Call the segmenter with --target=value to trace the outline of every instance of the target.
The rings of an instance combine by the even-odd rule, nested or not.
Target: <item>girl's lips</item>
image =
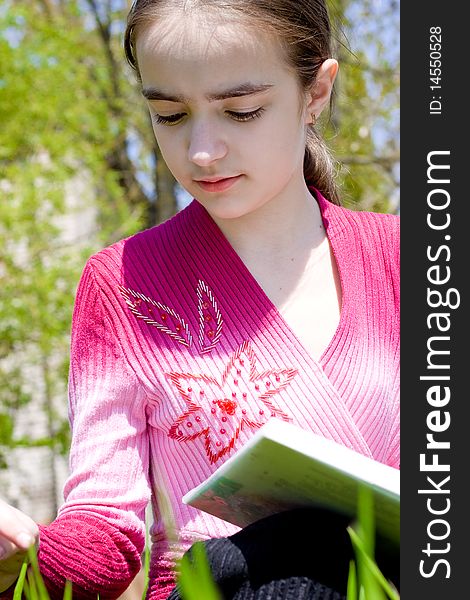
[[[214,181],[197,180],[195,181],[204,191],[209,192],[222,192],[227,190],[239,180],[243,175],[237,175],[239,176],[230,177],[221,179]]]

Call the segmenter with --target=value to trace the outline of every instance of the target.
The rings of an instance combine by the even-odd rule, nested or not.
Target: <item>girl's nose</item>
[[[225,143],[222,139],[216,128],[209,124],[200,122],[201,123],[195,123],[192,129],[188,152],[189,160],[197,165],[201,167],[206,167],[225,156],[227,152],[227,148]]]

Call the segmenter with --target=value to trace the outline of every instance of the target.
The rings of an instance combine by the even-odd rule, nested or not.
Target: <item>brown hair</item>
[[[302,89],[307,90],[314,85],[318,70],[322,63],[332,55],[330,22],[325,0],[191,0],[134,0],[128,16],[124,40],[125,53],[129,63],[140,77],[135,48],[136,34],[141,27],[161,17],[165,9],[179,7],[183,9],[198,8],[229,11],[235,16],[247,22],[260,24],[263,29],[274,33],[283,45],[288,62],[297,74]],[[325,143],[312,124],[308,129],[304,161],[304,175],[307,185],[315,187],[333,203],[340,204],[335,181],[335,167],[334,162]]]

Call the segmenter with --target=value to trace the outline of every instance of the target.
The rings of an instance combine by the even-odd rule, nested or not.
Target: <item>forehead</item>
[[[274,35],[248,25],[237,18],[225,18],[219,12],[197,11],[175,11],[143,26],[137,31],[136,42],[136,52],[143,83],[158,81],[163,84],[185,79],[201,83],[206,79],[219,80],[222,86],[224,81],[237,78],[250,79],[275,77],[286,73],[289,69],[281,45]]]

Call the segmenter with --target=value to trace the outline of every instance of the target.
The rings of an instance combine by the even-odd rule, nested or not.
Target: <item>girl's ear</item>
[[[306,123],[310,124],[316,121],[324,108],[328,103],[330,98],[333,86],[339,67],[338,62],[334,59],[326,59],[321,65],[318,71],[315,83],[307,95],[306,116]]]

